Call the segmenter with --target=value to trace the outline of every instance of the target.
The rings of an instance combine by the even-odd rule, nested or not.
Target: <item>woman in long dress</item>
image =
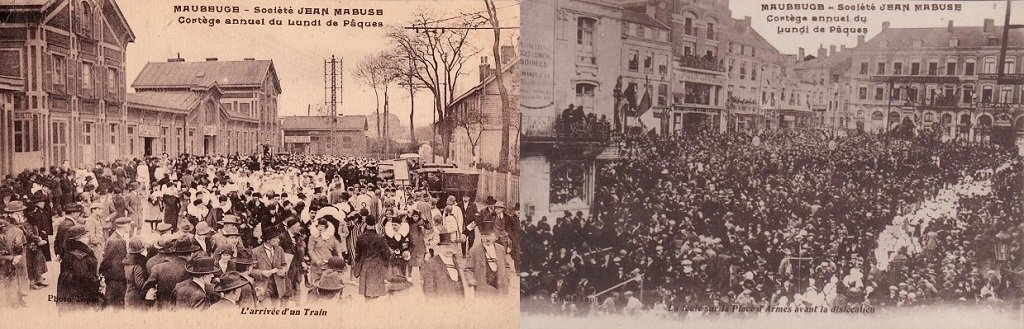
[[[373,228],[376,226],[376,220],[372,217],[368,217],[365,223],[365,227],[356,244],[356,261],[355,268],[353,272],[359,280],[359,293],[369,300],[374,299],[387,294],[385,282],[388,272],[389,249],[384,237]]]

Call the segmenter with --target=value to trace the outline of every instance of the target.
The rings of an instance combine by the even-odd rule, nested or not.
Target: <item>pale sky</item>
[[[733,18],[741,19],[745,16],[752,16],[752,27],[780,51],[787,54],[796,54],[799,47],[804,47],[807,54],[816,54],[819,45],[823,44],[826,49],[831,45],[852,47],[856,45],[857,38],[856,34],[847,35],[826,33],[822,34],[779,34],[777,30],[778,26],[791,26],[795,24],[786,22],[767,22],[767,15],[783,16],[789,14],[804,16],[826,15],[831,16],[839,15],[864,16],[868,19],[865,23],[812,23],[821,26],[842,25],[853,27],[865,27],[869,30],[865,39],[869,40],[880,32],[883,21],[889,21],[892,28],[905,27],[946,27],[949,20],[953,20],[955,26],[982,26],[984,18],[993,18],[997,27],[1004,24],[1006,0],[952,1],[889,0],[867,1],[815,0],[791,0],[783,1],[761,0],[730,0]],[[864,12],[860,11],[828,11],[827,6],[861,4],[873,4],[877,7],[881,4],[921,4],[962,4],[962,11],[929,12],[925,11],[909,12],[875,11]],[[775,3],[820,3],[826,6],[826,11],[761,11],[761,4]],[[1024,24],[1024,2],[1018,1],[1013,4],[1012,24]]]
[[[117,1],[136,36],[136,41],[127,48],[127,74],[129,86],[147,62],[156,61],[162,62],[179,54],[188,61],[201,61],[213,56],[221,60],[241,60],[248,57],[273,60],[283,89],[279,102],[279,115],[306,115],[307,105],[312,105],[314,116],[318,107],[323,107],[325,89],[323,72],[325,60],[334,54],[344,59],[343,92],[338,112],[342,114],[373,114],[375,103],[372,89],[355,78],[351,71],[365,57],[391,47],[385,36],[389,26],[406,26],[416,8],[427,8],[444,18],[479,12],[486,16],[484,0],[389,0],[367,1],[329,0],[306,1],[290,0],[185,0],[170,2],[163,0],[123,0]],[[238,5],[251,11],[238,16],[257,18],[273,16],[251,13],[254,7],[291,7],[296,10],[303,6],[338,8],[379,8],[384,10],[384,16],[347,16],[273,15],[282,19],[339,19],[362,17],[367,21],[382,21],[388,28],[257,26],[178,24],[179,17],[226,17],[237,14],[209,13],[173,13],[173,5]],[[478,81],[479,55],[489,55],[493,36],[489,30],[473,31],[469,40],[477,47],[483,47],[484,51],[467,62],[459,85],[464,91]],[[391,111],[401,118],[403,126],[407,127],[410,101],[407,87],[391,86]],[[432,119],[432,96],[424,89],[416,94],[416,126],[426,126]],[[495,0],[503,26],[518,26],[518,2],[511,0]],[[504,30],[503,43],[512,43],[511,35],[519,33],[514,30]]]

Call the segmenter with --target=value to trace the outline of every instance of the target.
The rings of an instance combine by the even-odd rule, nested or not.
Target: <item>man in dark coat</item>
[[[82,223],[78,223],[81,217],[83,211],[83,207],[75,202],[64,206],[65,215],[58,225],[55,236],[54,243],[54,252],[59,257],[63,255],[64,243],[66,236],[67,230],[77,224],[84,224],[84,219],[82,219]]]
[[[215,274],[220,270],[213,258],[200,255],[187,262],[186,267],[186,271],[191,275],[191,279],[180,282],[176,284],[172,292],[174,299],[174,307],[180,309],[205,309],[209,307],[212,299],[218,298],[212,282]]]
[[[190,239],[179,239],[163,247],[160,252],[173,255],[162,263],[155,265],[150,273],[150,277],[143,286],[143,290],[147,292],[147,300],[155,299],[157,308],[172,308],[175,302],[173,291],[176,285],[183,281],[189,280],[191,277],[186,270],[187,257],[200,248]]]
[[[384,282],[387,278],[387,266],[390,255],[390,251],[384,237],[372,228],[376,225],[375,217],[367,217],[365,220],[366,227],[356,242],[356,261],[353,269],[355,276],[359,278],[359,293],[368,299],[372,299],[386,295],[386,287]]]
[[[422,270],[423,288],[424,294],[428,297],[464,297],[463,275],[462,270],[463,265],[461,260],[456,256],[457,252],[451,244],[434,248],[435,254],[424,263]]]
[[[102,306],[105,297],[100,292],[100,281],[97,271],[97,260],[91,248],[86,245],[82,240],[87,238],[88,229],[80,224],[68,229],[60,267],[60,274],[57,285],[57,307],[60,312],[87,309]]]
[[[290,266],[284,251],[280,245],[281,237],[285,230],[282,226],[273,226],[263,232],[264,243],[252,249],[252,253],[255,257],[256,262],[253,266],[252,274],[258,291],[263,291],[269,299],[265,305],[262,300],[260,305],[275,307],[284,302],[291,294],[291,286],[288,281],[287,274]]]
[[[40,237],[43,237],[43,241],[47,241],[47,243],[38,247],[46,261],[50,261],[52,258],[50,247],[47,237],[54,234],[53,222],[52,219],[53,215],[45,206],[46,201],[45,197],[39,196],[40,197],[33,196],[33,200],[34,206],[29,209],[26,215],[28,223],[36,227],[39,232]]]
[[[497,238],[492,234],[486,234],[481,237],[481,243],[473,247],[467,256],[466,278],[469,286],[474,287],[477,296],[486,296],[503,295],[508,293],[510,273],[510,269],[507,258],[509,253],[505,247],[495,242]]]
[[[105,291],[109,306],[116,308],[123,308],[126,285],[125,267],[123,263],[127,254],[127,248],[130,237],[131,225],[134,219],[127,217],[120,217],[115,220],[115,230],[108,238],[105,245],[103,260],[100,265],[100,273],[105,279],[106,287]]]
[[[463,224],[465,228],[464,232],[466,235],[467,239],[463,244],[463,253],[467,252],[473,245],[476,234],[474,228],[479,224],[475,223],[478,216],[479,211],[476,204],[469,195],[464,195],[461,202],[457,205],[463,210]]]

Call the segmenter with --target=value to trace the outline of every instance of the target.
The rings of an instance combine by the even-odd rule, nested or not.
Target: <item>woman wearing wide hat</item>
[[[264,294],[257,291],[255,280],[251,275],[252,267],[257,262],[250,249],[240,249],[230,262],[230,267],[244,279],[248,283],[240,288],[240,293],[238,305],[253,308],[257,307]]]
[[[221,294],[221,298],[210,307],[211,310],[233,310],[247,306],[242,303],[243,288],[250,283],[238,272],[227,272],[222,276],[217,284],[213,289],[214,292]]]
[[[105,297],[100,291],[100,279],[98,275],[98,261],[93,251],[83,240],[88,239],[88,231],[83,225],[77,225],[68,229],[60,266],[60,275],[58,279],[56,296],[59,302],[57,303],[58,311],[72,311],[100,307],[104,302]]]

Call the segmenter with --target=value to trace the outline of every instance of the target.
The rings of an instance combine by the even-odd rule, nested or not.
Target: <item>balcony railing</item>
[[[677,60],[681,66],[712,71],[725,72],[725,67],[719,58],[712,56],[679,55],[681,56],[677,56]]]
[[[606,141],[610,138],[611,130],[611,123],[606,120],[602,120],[596,119],[591,116],[585,116],[581,118],[574,116],[564,119],[562,115],[554,116],[528,115],[524,114],[522,118],[523,136],[529,138],[553,138],[562,140],[581,141]]]

